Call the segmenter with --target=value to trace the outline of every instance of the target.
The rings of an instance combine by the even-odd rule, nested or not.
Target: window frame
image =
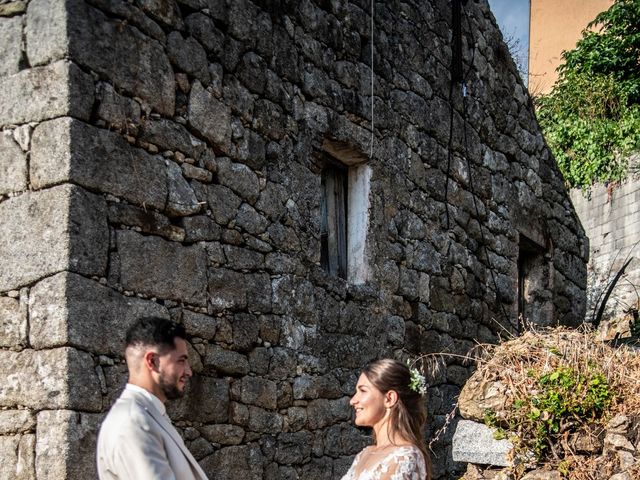
[[[372,170],[368,163],[369,159],[365,156],[342,142],[325,140],[319,159],[321,182],[320,217],[320,264],[327,273],[344,279],[351,284],[363,284],[370,278],[366,252],[370,213],[370,195]],[[331,223],[335,232],[327,231]],[[334,208],[334,212],[330,216],[328,209]],[[341,225],[334,224],[337,219]],[[334,191],[328,192],[332,187]],[[337,204],[340,208],[335,210]],[[326,199],[331,198],[331,203]],[[339,177],[339,181],[334,180]]]

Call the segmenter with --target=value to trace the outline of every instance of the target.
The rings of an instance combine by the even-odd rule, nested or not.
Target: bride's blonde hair
[[[398,403],[391,409],[388,426],[391,440],[398,437],[408,441],[420,449],[424,458],[427,472],[426,480],[431,480],[431,463],[424,439],[423,430],[426,420],[425,402],[421,394],[410,388],[411,378],[411,373],[408,366],[394,359],[382,359],[370,363],[362,370],[373,386],[384,394],[392,390],[398,394]]]

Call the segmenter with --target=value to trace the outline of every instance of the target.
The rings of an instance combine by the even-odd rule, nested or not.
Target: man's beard
[[[172,382],[161,372],[159,380],[159,385],[163,392],[165,396],[168,400],[173,400],[178,399],[183,397],[185,393],[185,389],[181,390],[179,388],[176,381]]]

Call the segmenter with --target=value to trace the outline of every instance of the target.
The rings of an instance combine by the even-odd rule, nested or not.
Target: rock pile
[[[527,480],[552,480],[564,478],[572,480],[633,480],[640,474],[640,417],[637,413],[638,373],[639,368],[638,351],[624,347],[617,350],[598,342],[596,335],[561,330],[542,334],[530,333],[491,350],[493,357],[481,362],[479,368],[464,386],[459,398],[459,412],[464,419],[458,422],[453,441],[453,460],[469,463],[464,480],[514,479]],[[566,372],[580,363],[586,365],[589,370],[602,369],[607,386],[611,391],[600,415],[586,412],[582,419],[577,412],[562,418],[541,402],[541,391],[548,385],[534,379],[550,379],[543,372]],[[548,444],[534,456],[534,436],[555,420],[558,430],[549,429]],[[560,395],[558,390],[556,399],[568,412],[570,400]],[[528,399],[533,399],[533,408],[524,416],[517,411],[526,409]],[[580,390],[582,385],[576,384],[570,388]],[[535,418],[539,422],[525,425]],[[595,387],[585,395],[596,392]]]

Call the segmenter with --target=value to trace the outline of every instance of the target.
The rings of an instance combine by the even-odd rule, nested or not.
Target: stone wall
[[[616,331],[615,319],[631,309],[640,309],[638,289],[640,284],[640,211],[637,207],[640,203],[640,178],[632,177],[620,185],[594,185],[586,193],[579,189],[572,189],[570,195],[589,239],[590,258],[588,268],[588,303],[589,319],[598,308],[608,285],[627,261],[631,258],[631,263],[626,267],[624,275],[617,283],[607,303],[604,319],[613,321],[612,330]]]
[[[171,407],[171,414],[192,451],[212,477],[232,479],[339,478],[369,438],[352,425],[349,404],[359,369],[372,358],[435,352],[464,354],[478,342],[493,342],[520,329],[519,310],[538,323],[578,323],[584,314],[587,243],[553,160],[538,130],[532,107],[485,1],[468,1],[463,10],[461,44],[464,84],[451,81],[452,33],[450,1],[375,2],[372,69],[369,1],[167,0],[0,0],[0,326],[0,461],[2,476],[30,479],[95,477],[93,448],[99,423],[127,379],[121,353],[124,330],[140,315],[168,316],[186,325],[195,374],[186,398]],[[323,169],[337,160],[353,173],[365,163],[367,173],[350,184],[367,192],[368,208],[358,206],[365,244],[351,282],[330,274],[322,267],[321,206]],[[429,434],[441,427],[470,371],[458,357],[447,357],[447,368],[429,382]],[[461,467],[450,460],[450,432],[434,443],[434,475],[443,479]]]

